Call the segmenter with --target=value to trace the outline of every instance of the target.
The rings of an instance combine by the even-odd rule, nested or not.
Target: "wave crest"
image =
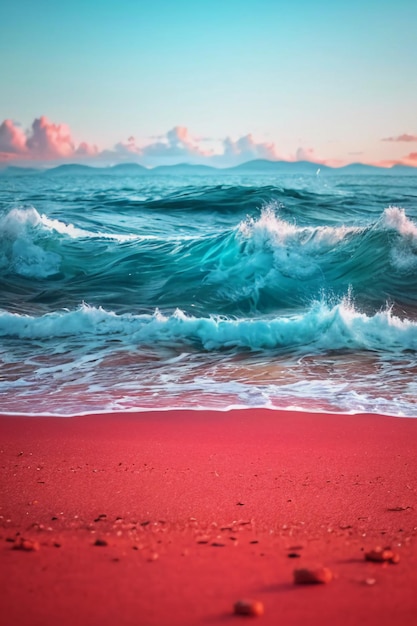
[[[84,304],[77,309],[51,313],[38,317],[0,312],[0,335],[28,339],[78,338],[84,335],[92,335],[98,338],[125,340],[136,344],[159,343],[172,345],[185,344],[197,344],[207,350],[243,349],[250,350],[294,349],[298,351],[346,349],[375,350],[398,352],[417,349],[417,322],[395,316],[389,308],[370,316],[357,310],[348,298],[333,306],[317,301],[306,312],[295,315],[250,319],[232,319],[225,317],[200,318],[188,315],[178,308],[173,314],[164,314],[157,310],[152,314],[119,314]]]

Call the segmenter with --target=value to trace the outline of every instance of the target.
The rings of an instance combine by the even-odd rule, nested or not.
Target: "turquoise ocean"
[[[45,173],[0,176],[0,413],[67,416],[87,413],[140,410],[258,407],[351,413],[375,413],[417,417],[417,176],[315,174],[279,176],[272,175],[148,176],[49,174]]]

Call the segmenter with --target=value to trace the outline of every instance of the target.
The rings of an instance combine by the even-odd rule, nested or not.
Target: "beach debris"
[[[40,549],[40,545],[38,541],[22,538],[24,537],[19,537],[19,540],[14,544],[12,549],[16,550],[27,551],[37,551]]]
[[[299,553],[295,552],[289,552],[287,555],[288,558],[299,558],[302,556]]]
[[[387,562],[397,564],[400,560],[399,554],[394,552],[389,548],[383,548],[379,546],[365,553],[365,560],[375,562]]]
[[[370,586],[372,586],[376,584],[376,579],[374,578],[369,578],[371,577],[367,578],[363,581],[365,585]]]
[[[260,616],[264,614],[264,607],[263,603],[257,600],[251,599],[241,599],[234,603],[234,612],[236,615],[251,616],[255,617]]]
[[[332,571],[328,568],[324,567],[317,567],[313,568],[303,568],[295,569],[293,573],[294,577],[294,584],[324,584],[328,583],[333,579],[333,575]]]

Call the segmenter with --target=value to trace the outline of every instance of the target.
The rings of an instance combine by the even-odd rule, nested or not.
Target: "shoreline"
[[[0,519],[1,588],[0,611],[15,626],[83,625],[157,626],[238,623],[243,617],[233,615],[233,604],[241,598],[251,597],[263,603],[265,611],[259,624],[288,624],[389,625],[400,619],[405,625],[417,619],[417,509],[417,420],[379,415],[281,411],[273,409],[191,410],[109,413],[64,418],[0,415],[2,481]],[[293,574],[295,567],[329,567],[335,579],[324,585],[294,585]],[[399,564],[366,562],[364,553],[378,546],[391,548],[400,556]],[[23,538],[38,549],[16,550]]]
[[[379,418],[410,419],[417,419],[417,415],[412,415],[378,412],[370,412],[366,410],[354,410],[350,411],[325,409],[320,407],[316,408],[311,407],[308,409],[302,407],[294,406],[285,407],[236,405],[232,404],[224,407],[208,406],[189,406],[179,407],[167,405],[156,408],[141,407],[101,410],[91,410],[83,412],[71,413],[64,414],[58,413],[39,412],[35,413],[6,411],[2,412],[0,407],[0,420],[4,418],[43,419],[49,418],[60,419],[87,418],[91,417],[94,418],[108,416],[120,417],[124,415],[132,415],[169,413],[173,414],[184,413],[190,414],[202,412],[212,414],[220,413],[245,412],[267,412],[283,414],[289,413],[293,415],[297,414],[336,416],[344,417],[355,416],[363,416],[367,417],[372,416]]]

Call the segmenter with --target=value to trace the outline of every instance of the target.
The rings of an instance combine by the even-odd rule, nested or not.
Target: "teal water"
[[[310,409],[338,412],[373,412],[417,416],[417,176],[315,176],[193,177],[51,176],[0,176],[0,412],[69,415],[100,411],[171,408],[229,408],[233,406]]]

